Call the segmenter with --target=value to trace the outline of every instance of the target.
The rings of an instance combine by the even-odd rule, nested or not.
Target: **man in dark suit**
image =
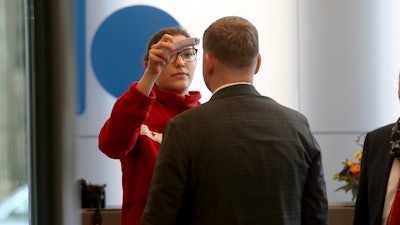
[[[146,206],[141,225],[172,224],[199,225],[264,225],[268,224],[279,225],[313,224],[324,225],[328,223],[328,212],[326,190],[320,148],[311,132],[306,117],[296,111],[283,106],[269,97],[261,96],[252,84],[254,75],[258,72],[261,61],[259,50],[257,29],[248,21],[240,17],[233,16],[222,18],[211,24],[205,31],[203,37],[203,77],[208,88],[213,94],[210,101],[172,119],[166,126],[150,189]]]
[[[399,128],[400,119],[396,123],[387,125],[376,129],[368,133],[365,138],[360,172],[359,187],[356,202],[353,225],[387,225],[390,217],[390,213],[397,190],[398,183],[400,176],[400,160],[395,160],[395,156],[400,157],[399,152],[400,133]],[[398,96],[400,100],[400,73],[399,76],[399,83]]]
[[[359,187],[355,208],[354,225],[379,225],[387,223],[382,223],[383,219],[387,220],[388,213],[384,219],[383,214],[388,181],[394,158],[390,153],[391,148],[390,139],[394,124],[390,124],[367,133],[365,138],[360,172]]]

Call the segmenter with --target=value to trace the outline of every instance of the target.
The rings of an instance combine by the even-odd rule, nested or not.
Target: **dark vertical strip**
[[[54,193],[54,151],[52,150],[54,133],[52,129],[53,114],[51,102],[53,102],[51,69],[51,53],[50,48],[51,38],[50,13],[50,4],[51,0],[27,0],[28,28],[29,70],[29,90],[30,114],[31,168],[30,180],[31,225],[53,225],[55,208],[53,203]]]

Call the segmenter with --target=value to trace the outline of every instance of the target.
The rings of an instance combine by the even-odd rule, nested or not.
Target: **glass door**
[[[29,162],[28,125],[29,121],[27,107],[27,72],[26,61],[27,55],[25,43],[26,44],[25,4],[23,0],[0,0],[0,224],[5,225],[14,225],[29,224],[29,187],[28,183],[29,179]]]

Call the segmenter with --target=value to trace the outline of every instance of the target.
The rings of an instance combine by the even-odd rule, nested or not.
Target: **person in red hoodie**
[[[193,79],[197,61],[197,50],[194,46],[190,46],[170,56],[165,49],[173,52],[176,50],[172,43],[191,37],[187,31],[181,28],[171,27],[159,30],[151,37],[147,45],[147,52],[144,57],[144,64],[145,70],[140,80],[131,84],[127,91],[120,96],[116,101],[110,116],[101,129],[99,135],[99,149],[106,155],[111,158],[120,160],[122,169],[122,177],[123,197],[121,217],[121,225],[139,225],[146,202],[149,187],[162,138],[163,130],[166,122],[176,115],[200,104],[201,93],[197,91],[189,91],[189,87]]]

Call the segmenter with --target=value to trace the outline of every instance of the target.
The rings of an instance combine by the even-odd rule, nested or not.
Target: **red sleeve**
[[[132,150],[133,150],[139,136],[141,124],[146,120],[149,114],[152,103],[155,101],[155,95],[152,91],[149,97],[136,89],[136,83],[133,83],[126,92],[121,95],[116,101],[114,105],[110,116],[101,129],[99,135],[99,149],[110,158],[119,159],[124,157]]]

